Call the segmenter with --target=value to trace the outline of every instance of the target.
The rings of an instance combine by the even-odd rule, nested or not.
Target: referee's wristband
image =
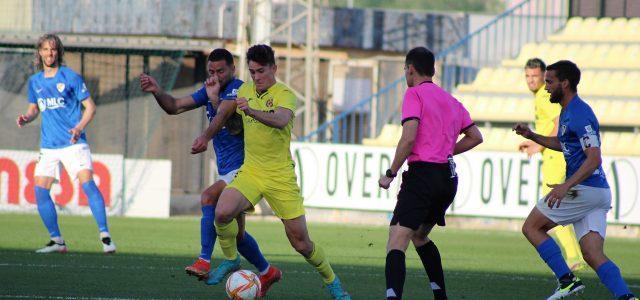
[[[397,175],[397,173],[394,173],[390,170],[392,169],[387,169],[385,175],[387,177],[391,178],[395,178]]]

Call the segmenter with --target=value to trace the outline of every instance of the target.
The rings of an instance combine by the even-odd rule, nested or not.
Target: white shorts
[[[83,143],[84,144],[76,144],[64,148],[54,149],[41,149],[38,161],[35,168],[34,176],[52,177],[59,181],[60,178],[60,164],[62,164],[73,181],[75,180],[79,171],[84,170],[93,170],[90,150],[88,145]]]
[[[220,181],[220,180],[224,181],[227,185],[231,183],[235,177],[239,170],[239,168],[234,170],[233,170],[224,175],[222,175],[218,174],[218,179],[216,180]]]
[[[599,188],[581,185],[577,185],[570,190],[570,193],[561,200],[560,207],[549,208],[543,197],[538,202],[536,206],[538,210],[555,223],[561,225],[573,224],[576,235],[578,240],[591,231],[597,232],[604,238],[606,235],[606,219],[608,211],[611,209],[611,190],[608,188]],[[575,196],[570,195],[572,191],[576,192]]]

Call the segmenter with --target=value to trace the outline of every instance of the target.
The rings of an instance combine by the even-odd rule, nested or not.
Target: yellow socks
[[[230,260],[234,260],[238,257],[238,253],[236,241],[236,237],[239,231],[238,224],[235,218],[229,223],[223,224],[215,223],[220,246],[224,255],[226,259]]]
[[[326,258],[323,250],[318,246],[314,243],[314,248],[309,258],[306,258],[306,261],[315,268],[322,277],[325,284],[329,284],[335,280],[335,275],[333,270],[330,264]]]

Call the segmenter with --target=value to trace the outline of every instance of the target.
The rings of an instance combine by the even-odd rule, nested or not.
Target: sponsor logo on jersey
[[[66,104],[64,98],[60,97],[51,97],[49,98],[38,98],[37,102],[39,108],[42,112],[48,109],[53,109],[64,108]]]

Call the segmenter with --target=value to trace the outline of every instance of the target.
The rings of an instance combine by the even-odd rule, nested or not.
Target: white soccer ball
[[[257,298],[261,285],[258,276],[252,272],[247,270],[239,270],[230,275],[226,283],[226,292],[230,299],[239,300],[248,300]]]

